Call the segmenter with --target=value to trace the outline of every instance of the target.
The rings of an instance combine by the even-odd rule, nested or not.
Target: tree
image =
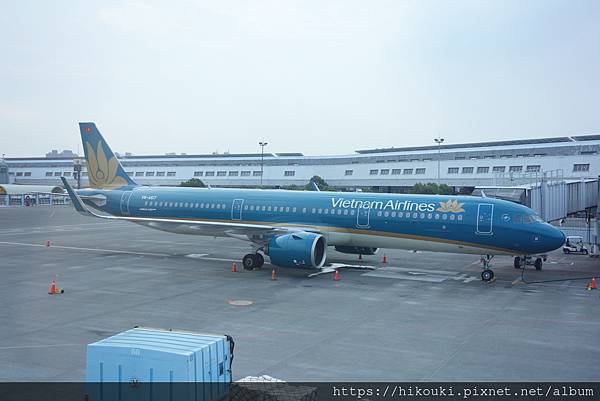
[[[318,186],[320,191],[334,191],[335,189],[329,186],[324,179],[319,176],[315,175],[309,181],[305,186],[304,188],[307,190],[313,190],[311,182],[313,182]]]
[[[185,187],[205,187],[205,185],[200,179],[196,178],[191,178],[191,179],[181,182],[180,186]]]
[[[409,193],[414,194],[432,194],[445,195],[449,195],[453,193],[453,188],[445,184],[429,183],[416,183],[411,189],[410,187]]]

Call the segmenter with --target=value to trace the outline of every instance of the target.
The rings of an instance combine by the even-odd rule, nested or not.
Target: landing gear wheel
[[[264,265],[264,258],[262,254],[258,253],[257,253],[253,256],[255,256],[256,265],[255,267],[259,269]]]
[[[481,277],[484,282],[488,282],[493,279],[494,275],[493,271],[489,269],[487,269],[483,271],[482,270]]]
[[[542,270],[542,265],[543,263],[541,258],[537,258],[534,263],[535,269],[539,271],[540,270]]]
[[[257,261],[255,255],[256,254],[247,254],[243,257],[242,262],[243,268],[246,270],[253,270],[257,265]]]
[[[519,257],[515,257],[514,260],[514,268],[517,269],[521,269],[522,265],[521,267],[521,258]]]
[[[588,254],[588,250],[587,249],[583,249],[583,252],[582,250],[583,255],[587,255]]]

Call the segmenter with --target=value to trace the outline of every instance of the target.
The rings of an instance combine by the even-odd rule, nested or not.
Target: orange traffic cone
[[[231,272],[237,272],[237,266],[235,262],[232,263]]]
[[[56,284],[54,280],[51,283],[48,293],[52,295],[56,294],[57,292]]]
[[[50,240],[46,240],[45,245],[46,247],[50,247],[51,243],[51,242]]]
[[[383,262],[384,264],[388,263],[387,255],[385,253],[383,257]]]
[[[336,269],[335,272],[334,277],[334,281],[340,281],[341,277],[340,272],[339,274],[339,270]]]
[[[276,280],[276,272],[274,268],[272,271],[271,278],[271,280],[274,281]]]
[[[596,282],[595,277],[593,277],[590,284],[590,289],[597,289],[597,285]]]

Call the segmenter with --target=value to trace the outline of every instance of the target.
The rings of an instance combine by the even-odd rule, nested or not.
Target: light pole
[[[264,163],[264,148],[267,144],[268,146],[268,142],[264,142],[263,141],[259,142],[259,144],[261,147],[261,170],[260,185],[262,189],[263,183]]]
[[[438,144],[437,173],[437,177],[438,185],[440,185],[440,162],[441,148],[441,144],[445,141],[443,140],[445,139],[440,137],[442,136],[438,135],[438,138],[434,138],[434,141]]]

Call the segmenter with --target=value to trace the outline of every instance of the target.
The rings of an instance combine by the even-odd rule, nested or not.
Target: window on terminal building
[[[61,172],[54,172],[54,176],[56,177],[60,177],[61,176]]]
[[[389,175],[390,170],[388,169],[381,169],[380,171],[380,175]]]
[[[262,172],[260,171],[254,171],[253,174],[253,176],[261,176],[262,174]]]
[[[529,172],[540,172],[541,170],[541,166],[539,165],[529,165],[526,167],[526,171]]]
[[[425,168],[418,168],[415,170],[415,174],[420,175],[425,174],[426,170]]]
[[[510,166],[509,168],[509,172],[521,172],[522,170],[522,166]]]
[[[143,176],[144,174],[144,172],[137,171],[139,172],[135,172],[135,176]]]
[[[459,170],[459,168],[457,167],[449,167],[448,170],[448,174],[458,174]]]
[[[165,172],[163,171],[158,171],[160,172],[156,172],[156,176],[165,176]]]
[[[24,176],[27,176],[25,177],[30,176],[31,176],[31,172],[24,172]]]
[[[400,175],[402,171],[402,169],[392,169],[392,175]]]
[[[239,172],[238,174],[238,171],[229,171],[228,175],[231,176],[238,176]]]
[[[63,176],[68,177],[72,176],[71,175],[71,172],[63,172]]]
[[[371,169],[370,171],[370,175],[378,175],[379,170],[377,169]]]
[[[227,172],[225,171],[217,171],[217,176],[226,176]]]
[[[207,171],[206,173],[205,171],[205,176],[208,177],[210,176],[211,177],[215,175],[215,172],[213,171]]]
[[[295,171],[285,171],[284,174],[284,176],[295,176]]]
[[[251,175],[251,171],[241,171],[241,176],[249,176]]]
[[[495,173],[501,172],[505,172],[506,167],[504,166],[494,166],[493,168],[493,172],[497,172]]]
[[[16,172],[16,176],[19,177],[23,176],[23,172]]]
[[[194,174],[195,177],[198,177],[203,176],[203,171],[195,171]]]
[[[589,171],[589,164],[574,164],[573,169],[574,172],[585,172]]]
[[[176,176],[176,172],[174,171],[169,171],[171,172],[167,172],[167,176],[172,177],[172,176]]]
[[[45,175],[47,177],[51,177],[53,174],[53,172],[46,172]]]
[[[474,170],[474,167],[463,167],[462,170],[462,174],[472,174]]]
[[[413,169],[411,168],[409,169],[404,169],[403,172],[404,175],[412,175],[413,173]]]
[[[353,170],[345,170],[345,176],[349,176],[353,175]]]
[[[489,167],[478,167],[477,170],[477,174],[484,174],[489,172]]]
[[[147,172],[146,171],[145,176],[151,177],[155,175],[155,172],[149,172],[151,171]]]

